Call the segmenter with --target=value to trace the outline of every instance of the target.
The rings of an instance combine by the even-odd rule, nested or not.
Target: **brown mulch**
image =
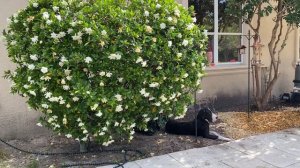
[[[259,112],[251,112],[249,119],[247,113],[243,112],[234,112],[220,113],[219,116],[220,120],[224,123],[218,126],[224,127],[224,131],[226,135],[234,139],[238,139],[253,135],[272,132],[290,128],[300,127],[300,112],[298,108],[294,108],[288,107],[290,108],[284,108],[280,110],[273,111]]]

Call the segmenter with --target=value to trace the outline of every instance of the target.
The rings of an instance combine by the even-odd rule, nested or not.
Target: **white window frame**
[[[245,63],[244,59],[244,55],[241,55],[241,61],[239,62],[224,62],[220,63],[219,60],[219,45],[218,40],[220,35],[232,35],[239,36],[241,39],[241,44],[239,45],[243,45],[243,37],[244,25],[242,22],[241,28],[241,32],[239,33],[220,32],[219,31],[219,24],[218,20],[219,20],[218,16],[219,16],[218,10],[219,8],[219,4],[218,0],[214,0],[214,32],[208,32],[208,35],[212,35],[213,36],[214,44],[213,50],[214,56],[213,54],[214,60],[214,62],[213,62],[215,66],[228,65],[244,65]]]

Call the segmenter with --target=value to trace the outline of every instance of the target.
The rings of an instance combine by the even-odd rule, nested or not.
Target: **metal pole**
[[[194,105],[195,119],[195,136],[196,138],[195,139],[197,143],[197,135],[198,137],[197,132],[197,123],[198,125],[197,120],[197,112],[196,108],[197,100],[197,90],[195,90],[194,95]]]
[[[248,118],[250,118],[250,64],[251,66],[250,62],[251,58],[250,60],[250,51],[251,53],[250,47],[251,33],[249,29],[248,34],[248,38],[247,36],[248,42],[248,110],[247,108],[248,112],[247,110],[248,114]]]

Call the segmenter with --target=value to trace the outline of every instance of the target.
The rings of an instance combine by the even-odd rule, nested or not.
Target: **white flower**
[[[130,125],[130,128],[133,128],[137,125],[134,123]]]
[[[102,80],[99,85],[101,86],[105,86],[104,82]]]
[[[62,38],[66,36],[66,33],[64,32],[59,32],[58,37],[58,38]]]
[[[103,127],[102,129],[103,131],[107,131],[108,130],[107,127]]]
[[[154,18],[157,19],[159,19],[159,14],[154,14]]]
[[[98,74],[101,76],[105,76],[106,73],[103,71],[102,71]]]
[[[151,26],[146,26],[146,32],[151,33],[152,33],[153,30]]]
[[[71,34],[73,31],[73,29],[69,28],[67,31],[68,34]]]
[[[186,78],[190,75],[187,73],[185,73],[183,77],[184,78]]]
[[[93,111],[97,109],[99,105],[98,104],[94,104],[91,108],[92,111],[93,109]]]
[[[143,96],[146,92],[146,89],[144,87],[141,91],[140,89],[140,92]]]
[[[119,83],[120,82],[123,82],[123,78],[118,78]]]
[[[63,105],[61,104],[65,104],[65,100],[61,100],[60,99],[59,104]]]
[[[100,132],[99,135],[101,136],[105,135],[105,132]]]
[[[55,6],[53,7],[53,11],[57,12],[59,9],[59,7]]]
[[[100,110],[96,115],[97,117],[101,117],[103,114]]]
[[[112,75],[112,73],[108,72],[107,74],[106,72],[106,77],[111,77]]]
[[[92,63],[92,58],[90,57],[86,57],[84,60],[85,62],[89,64],[91,61]]]
[[[52,32],[51,34],[51,38],[56,39],[58,39],[58,35],[56,33]]]
[[[42,104],[41,106],[46,109],[48,109],[50,107],[46,104]]]
[[[85,128],[83,131],[83,134],[88,134],[88,132]]]
[[[144,61],[140,64],[142,64],[142,67],[147,67],[147,62],[149,61]]]
[[[59,22],[60,21],[62,20],[61,15],[57,15],[55,16]]]
[[[63,85],[63,89],[66,90],[70,90],[70,87],[67,85]]]
[[[64,135],[68,138],[72,138],[72,136],[73,135],[69,134]]]
[[[167,101],[167,99],[164,94],[161,96],[160,97],[161,101],[163,102]]]
[[[65,70],[64,71],[65,75],[69,76],[71,72],[72,71],[67,69]]]
[[[141,48],[142,47],[137,47],[135,50],[136,53],[140,53],[142,51]]]
[[[48,12],[44,12],[43,14],[43,18],[46,20],[48,20],[50,16]]]
[[[139,58],[136,60],[136,64],[137,63],[143,62],[143,59],[141,57],[137,57]]]
[[[14,45],[16,45],[18,43],[14,40],[9,44]]]
[[[121,55],[119,54],[110,54],[110,56],[108,58],[112,60],[120,60],[121,59]]]
[[[168,47],[171,47],[172,45],[172,41],[168,41]]]
[[[35,91],[29,91],[29,95],[30,94],[34,96],[36,96],[36,95]]]
[[[177,36],[178,38],[182,38],[182,34],[180,32]]]
[[[144,14],[144,16],[148,17],[149,16],[149,12],[147,11],[145,11]]]
[[[165,23],[161,23],[160,26],[161,29],[165,29],[166,28],[166,24]]]
[[[69,108],[72,106],[69,104],[67,104],[66,107]]]
[[[107,103],[107,99],[105,98],[104,97],[101,101],[103,102],[101,103]]]
[[[29,67],[27,68],[31,70],[35,69],[35,65],[31,64],[30,64],[26,66]]]
[[[37,55],[35,53],[34,55],[30,55],[30,59],[34,60],[35,61],[39,60],[38,59]]]
[[[195,17],[192,18],[194,23],[198,22],[197,21],[197,18]]]
[[[40,127],[44,126],[40,123],[35,124]]]
[[[35,37],[31,38],[31,40],[33,43],[37,43],[38,39],[38,36],[33,36]]]
[[[116,121],[114,125],[115,127],[119,126],[119,122]]]
[[[123,99],[122,100],[122,95],[118,94],[116,96],[115,94],[115,98],[118,100],[116,101],[122,101]]]
[[[123,111],[122,105],[118,105],[115,110],[117,111],[115,112],[119,112]]]
[[[161,102],[156,102],[154,105],[159,107],[160,105],[161,107]]]
[[[81,122],[77,125],[80,127],[84,126],[84,123]]]
[[[64,115],[63,122],[64,126],[65,125],[67,124],[67,120],[66,115]]]
[[[33,7],[37,8],[38,7],[38,3],[32,3]]]
[[[81,139],[82,141],[86,142],[88,139],[89,138],[85,137]]]
[[[30,88],[28,87],[30,86],[25,84],[23,87],[26,89]]]
[[[159,66],[155,69],[160,70],[162,69],[162,66]]]
[[[188,24],[187,29],[188,30],[189,30],[193,29],[194,25],[193,22],[192,24]]]
[[[101,35],[105,36],[106,34],[107,36],[107,32],[104,30],[102,30],[101,33]]]
[[[46,67],[42,67],[41,70],[41,72],[45,74],[46,73],[48,72],[48,68]]]
[[[51,92],[47,92],[46,94],[45,92],[45,98],[49,98],[53,95],[52,94]]]
[[[174,14],[178,17],[180,17],[180,10],[179,9],[175,9],[174,12]]]
[[[93,31],[91,28],[85,28],[84,30],[87,34],[91,35]]]
[[[173,19],[172,17],[171,17],[169,17],[167,18],[170,23]]]
[[[79,98],[78,97],[74,97],[71,99],[75,102],[79,101]]]
[[[74,41],[78,41],[80,44],[82,41],[81,42],[82,38],[82,33],[80,32],[78,33],[73,36],[72,37],[72,38]]]
[[[161,8],[161,6],[162,5],[158,4],[156,6],[157,9]]]
[[[187,40],[183,40],[182,44],[183,46],[187,46],[189,43],[189,41]]]
[[[47,25],[51,25],[52,23],[52,21],[51,20],[47,20],[46,23]]]
[[[159,83],[155,82],[153,83],[152,83],[148,86],[154,88],[159,86]]]

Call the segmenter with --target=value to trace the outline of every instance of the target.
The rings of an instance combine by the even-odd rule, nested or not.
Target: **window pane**
[[[209,35],[208,37],[208,41],[207,54],[206,52],[208,62],[210,66],[214,66],[214,37],[213,35]]]
[[[219,22],[219,26],[218,28],[219,32],[227,32],[240,33],[241,31],[241,19],[240,19],[236,17],[231,16],[233,15],[228,14],[228,10],[227,12],[229,6],[227,5],[232,5],[232,3],[228,3],[228,0],[218,0],[219,3],[218,4],[219,11],[218,14]]]
[[[193,6],[195,11],[197,20],[197,24],[202,25],[204,25],[208,31],[209,32],[213,32],[214,30],[214,0],[189,0],[189,6]]]
[[[240,36],[230,35],[222,35],[224,36],[219,36],[219,40],[218,53],[219,56],[218,57],[219,63],[232,62],[241,62],[241,58],[239,54],[238,53],[238,49],[237,49],[240,45],[241,44],[241,40]]]

